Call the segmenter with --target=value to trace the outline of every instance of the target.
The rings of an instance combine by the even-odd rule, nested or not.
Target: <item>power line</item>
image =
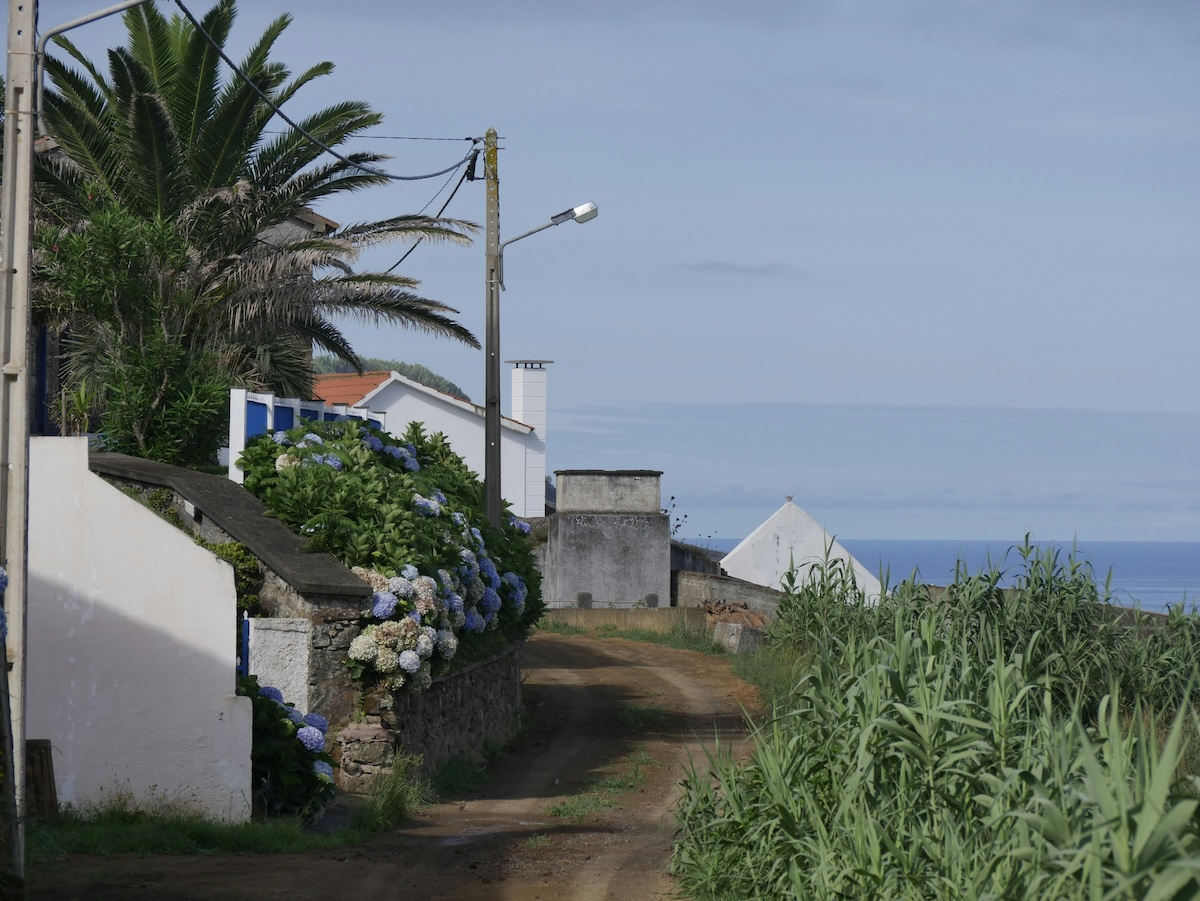
[[[464,138],[450,137],[385,135],[365,134],[357,136],[359,139],[374,140],[415,141],[448,142],[459,142],[466,141],[474,143],[482,142],[482,138],[469,136]],[[264,130],[264,134],[285,134],[288,132],[269,130]]]
[[[281,108],[246,75],[240,69],[228,56],[223,49],[205,29],[181,0],[175,0],[176,4],[198,32],[202,35],[234,73],[246,83],[279,117],[313,144],[350,167],[392,180],[403,181],[415,181],[433,178],[455,171],[470,159],[474,151],[470,151],[460,160],[451,166],[437,172],[416,176],[404,176],[392,174],[378,168],[357,163],[342,155],[314,136],[284,113]]]
[[[444,212],[462,184],[472,172],[472,167],[469,166],[463,173],[458,182],[449,196],[436,215],[437,217],[441,217]],[[423,241],[423,237],[417,239],[413,244],[401,257],[396,263],[386,270],[387,274],[393,272],[419,245]]]

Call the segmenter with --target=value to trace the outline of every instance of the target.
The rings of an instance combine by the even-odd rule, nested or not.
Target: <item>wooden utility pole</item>
[[[9,0],[5,111],[3,183],[0,187],[0,460],[0,552],[9,583],[2,600],[7,627],[8,675],[1,688],[4,768],[3,777],[5,816],[13,873],[20,880],[24,874],[24,815],[25,773],[24,734],[27,559],[29,410],[28,350],[32,279],[32,184],[35,134],[37,0]]]
[[[486,367],[485,392],[485,507],[488,520],[493,527],[500,527],[502,506],[501,483],[500,344],[500,312],[499,307],[500,277],[499,191],[497,131],[490,127],[485,136],[484,157],[487,201],[486,218],[486,310],[485,363]]]

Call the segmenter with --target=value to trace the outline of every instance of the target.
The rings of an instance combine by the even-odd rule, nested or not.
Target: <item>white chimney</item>
[[[514,511],[518,516],[537,517],[545,515],[546,443],[547,413],[547,365],[553,362],[549,360],[509,360],[514,367],[512,374],[512,419],[531,427],[535,430],[527,439],[525,455],[525,481],[524,508],[519,510],[514,502]]]

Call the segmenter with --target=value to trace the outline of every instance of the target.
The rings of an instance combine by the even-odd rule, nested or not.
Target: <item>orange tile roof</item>
[[[343,404],[354,406],[360,403],[364,397],[379,387],[392,376],[390,371],[371,371],[361,374],[353,373],[320,375],[315,378],[313,392],[316,399],[322,400],[329,404]]]

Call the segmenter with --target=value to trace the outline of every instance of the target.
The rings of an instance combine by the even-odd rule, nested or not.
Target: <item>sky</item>
[[[657,469],[691,536],[743,537],[790,496],[834,533],[854,538],[910,538],[1200,541],[1200,391],[1196,391],[1200,231],[1200,5],[1186,0],[875,0],[598,0],[587,5],[539,0],[421,2],[241,0],[231,46],[240,52],[279,14],[293,16],[273,55],[298,71],[328,59],[336,71],[304,89],[287,109],[298,115],[350,97],[382,111],[385,124],[348,147],[390,154],[389,172],[417,176],[453,165],[470,144],[397,138],[466,138],[498,129],[502,239],[544,224],[553,213],[592,200],[599,218],[546,230],[506,250],[501,357],[550,359],[548,468]],[[421,245],[398,270],[421,280],[420,292],[456,308],[464,325],[484,334],[483,241],[468,248]],[[483,353],[406,330],[344,324],[360,354],[422,363],[483,399]],[[441,207],[457,174],[341,197],[318,211],[342,224]],[[71,32],[93,58],[124,39],[119,16]],[[462,186],[445,215],[483,223],[485,186],[481,180]],[[103,3],[41,0],[42,29],[101,8]],[[387,269],[407,248],[386,246],[363,256],[363,268]],[[209,0],[184,0],[199,15]]]

